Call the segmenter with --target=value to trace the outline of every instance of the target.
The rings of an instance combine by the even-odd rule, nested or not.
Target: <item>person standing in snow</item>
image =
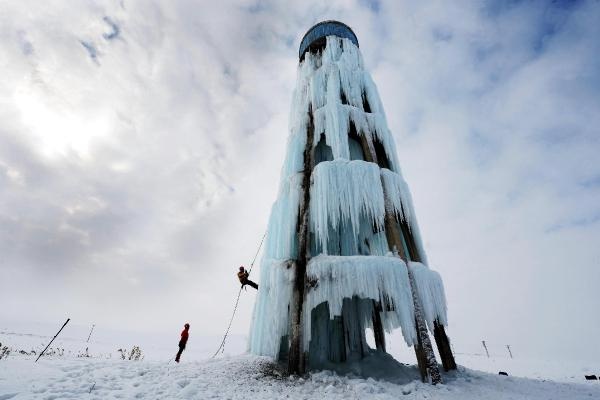
[[[240,265],[239,271],[237,274],[239,280],[243,288],[245,285],[249,285],[255,289],[258,290],[258,284],[248,279],[249,275],[249,274],[242,265],[241,267]]]
[[[181,333],[181,338],[179,342],[179,350],[175,358],[175,360],[178,364],[180,362],[180,358],[182,353],[186,346],[189,336],[189,328],[190,326],[187,322],[184,326],[184,330]]]

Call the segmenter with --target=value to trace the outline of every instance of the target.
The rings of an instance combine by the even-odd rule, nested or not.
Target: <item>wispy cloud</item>
[[[1,318],[51,319],[69,312],[72,317],[107,324],[132,324],[157,330],[192,317],[224,325],[236,287],[233,268],[251,259],[265,227],[283,160],[299,39],[314,22],[335,17],[355,28],[367,64],[379,89],[413,195],[430,259],[446,280],[452,337],[458,347],[484,339],[549,348],[572,337],[572,325],[600,336],[600,324],[589,317],[600,305],[600,297],[591,282],[598,282],[599,193],[600,55],[600,8],[596,2],[490,2],[461,4],[342,0],[329,2],[224,1],[200,7],[187,2],[101,3],[69,3],[69,7],[49,4],[34,12],[19,3],[1,5],[0,60],[6,60],[0,80],[0,244],[2,274],[11,278],[0,294]],[[234,329],[245,332],[251,314],[252,300],[248,298]],[[585,354],[583,341],[564,353]]]

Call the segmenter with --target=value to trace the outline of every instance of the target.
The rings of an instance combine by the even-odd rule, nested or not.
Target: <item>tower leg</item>
[[[359,317],[361,316],[360,311],[364,306],[365,302],[372,302],[369,300],[361,299],[355,296],[351,298],[343,298],[342,309],[342,317],[345,340],[345,360],[358,360],[363,358],[369,353],[366,339],[364,321]]]
[[[306,269],[308,263],[310,238],[309,231],[309,213],[310,191],[310,182],[314,161],[313,143],[314,133],[312,107],[308,110],[309,118],[309,122],[307,128],[307,141],[303,156],[304,162],[303,180],[302,184],[303,196],[300,204],[298,224],[297,228],[298,236],[298,258],[295,264],[295,278],[292,298],[290,347],[288,359],[288,373],[293,374],[304,374],[306,365],[306,358],[303,346],[302,337],[303,332],[302,315],[305,291]]]
[[[415,355],[417,360],[417,364],[420,374],[422,382],[427,382],[428,378],[427,367],[427,363],[424,350],[421,341],[421,336],[417,335],[418,343],[414,345]]]
[[[302,304],[301,300],[302,295],[299,291],[295,289],[293,295],[293,310],[291,316],[292,321],[290,347],[288,355],[288,374],[304,374],[304,362],[302,340],[301,332],[302,328],[301,322],[302,318]]]
[[[429,336],[426,324],[416,290],[416,286],[410,266],[407,265],[409,280],[410,280],[415,316],[415,324],[418,341],[415,351],[416,353],[422,380],[424,382],[429,382],[435,385],[442,382],[438,366]]]
[[[374,300],[373,305],[373,327],[376,349],[384,352],[386,351],[385,334],[380,314],[381,308]]]
[[[390,250],[397,253],[406,263],[411,288],[413,304],[415,312],[415,326],[418,339],[418,343],[415,346],[415,351],[419,368],[423,382],[430,382],[433,384],[441,383],[441,377],[438,366],[429,337],[425,320],[423,316],[421,306],[417,294],[414,279],[408,263],[411,259],[416,261],[421,260],[417,250],[412,236],[409,231],[403,232],[403,228],[398,226],[395,216],[388,210],[385,215],[385,231],[388,244]],[[360,138],[361,146],[365,155],[365,160],[371,162],[377,162],[377,157],[365,136],[361,135]],[[406,254],[404,246],[405,241],[408,248],[409,254]],[[382,180],[382,187],[384,191],[384,198],[388,198],[385,194],[385,186]]]
[[[457,368],[456,364],[451,348],[449,339],[446,333],[443,325],[442,325],[436,320],[434,323],[434,335],[437,346],[441,359],[443,367],[445,371],[454,370]]]

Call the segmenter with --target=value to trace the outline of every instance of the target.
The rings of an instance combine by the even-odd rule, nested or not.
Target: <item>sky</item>
[[[356,32],[365,63],[378,87],[398,151],[403,174],[410,187],[430,266],[444,278],[449,310],[449,333],[456,352],[481,352],[481,339],[496,353],[511,343],[514,354],[579,359],[600,357],[600,289],[600,24],[599,1],[497,1],[431,2],[352,0],[284,2],[270,1],[0,1],[0,323],[5,329],[26,322],[61,324],[67,316],[76,324],[150,332],[178,331],[185,321],[198,333],[217,336],[226,328],[239,287],[235,274],[239,265],[251,263],[265,230],[283,163],[300,38],[314,23],[328,19],[342,20]],[[240,334],[248,333],[255,293],[246,291],[231,331]],[[402,346],[400,334],[390,339]]]

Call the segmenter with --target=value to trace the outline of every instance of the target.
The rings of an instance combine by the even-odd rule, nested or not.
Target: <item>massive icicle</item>
[[[268,227],[268,234],[266,240],[264,257],[267,259],[292,259],[296,258],[297,250],[296,225],[301,193],[301,188],[302,174],[295,174],[282,181],[277,201],[273,204]]]
[[[252,353],[266,356],[277,357],[282,337],[288,335],[289,317],[288,310],[291,298],[294,273],[293,263],[288,260],[275,260],[263,259],[261,266],[260,286],[259,295],[254,309],[252,326],[249,341],[249,348]]]
[[[427,322],[428,328],[432,333],[434,330],[434,322],[436,319],[443,325],[447,325],[447,308],[443,283],[441,277],[437,272],[430,269],[424,264],[416,262],[408,262],[414,278],[418,296],[422,306],[424,317]]]
[[[414,313],[409,280],[405,263],[401,259],[391,256],[327,256],[321,255],[310,259],[307,270],[307,280],[312,286],[306,295],[304,306],[304,347],[307,351],[310,340],[311,312],[315,307],[324,302],[328,303],[330,318],[342,315],[343,298],[350,299],[354,296],[363,299],[370,299],[381,302],[383,310],[380,315],[386,331],[391,332],[393,328],[401,327],[404,338],[408,346],[417,342],[416,333],[414,325]],[[372,315],[362,315],[369,326]],[[370,312],[371,308],[366,308],[366,313]]]
[[[411,201],[407,185],[400,175],[389,170],[385,169],[381,169],[381,177],[382,177],[385,190],[386,200],[386,207],[388,211],[393,213],[408,223],[413,219],[411,213],[412,209],[410,205]]]
[[[416,220],[412,198],[408,186],[400,174],[383,168],[381,168],[381,175],[385,189],[386,199],[386,206],[391,211],[396,214],[402,219],[406,221],[410,229],[422,262],[426,265],[427,261],[418,225]]]
[[[282,179],[277,200],[273,205],[269,222],[264,251],[260,266],[260,286],[253,314],[251,333],[249,344],[250,351],[256,354],[265,355],[276,357],[278,353],[281,337],[287,335],[288,321],[288,307],[291,297],[291,293],[294,274],[291,260],[297,258],[297,245],[296,224],[300,201],[302,174],[294,174],[287,178]]]

